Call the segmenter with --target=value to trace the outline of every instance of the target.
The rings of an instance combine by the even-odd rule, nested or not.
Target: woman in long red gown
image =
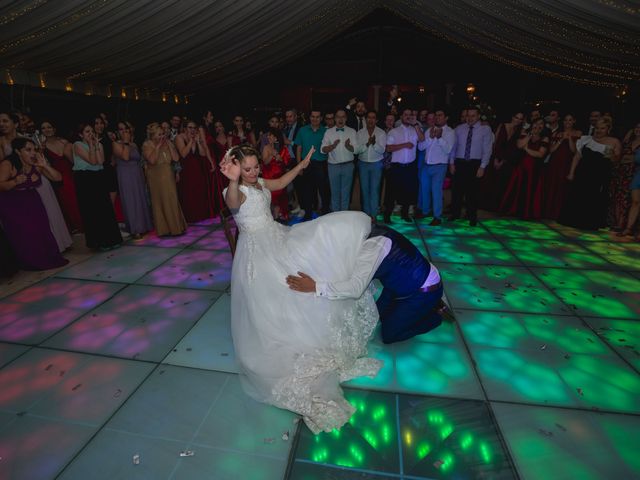
[[[178,184],[178,193],[185,218],[188,223],[196,223],[211,217],[209,194],[210,187],[208,175],[216,169],[206,143],[205,131],[198,127],[195,122],[189,121],[186,128],[186,132],[179,134],[176,138],[176,146],[181,158],[182,169],[180,173],[180,180]]]
[[[280,130],[273,128],[269,128],[267,132],[267,143],[262,150],[262,177],[266,179],[275,179],[279,178],[286,172],[286,168],[291,159],[287,147],[285,146],[283,136]],[[271,203],[273,210],[274,218],[289,221],[288,201],[288,197],[286,189],[271,191]],[[282,146],[278,152],[276,145]]]
[[[43,152],[52,167],[62,174],[62,181],[53,183],[54,190],[60,206],[68,228],[70,232],[78,232],[82,230],[82,222],[78,205],[75,184],[72,171],[73,163],[72,145],[66,140],[56,136],[56,130],[53,124],[48,121],[41,122],[41,133],[45,138]]]
[[[568,114],[564,117],[562,130],[556,132],[552,135],[550,147],[550,159],[545,169],[544,178],[544,200],[543,217],[556,220],[559,218],[567,193],[569,183],[567,179],[570,169],[572,161],[576,151],[576,142],[582,135],[582,131],[574,129],[575,122],[575,118],[572,114]]]
[[[517,143],[518,147],[524,151],[524,156],[521,162],[514,169],[499,210],[506,215],[518,216],[523,219],[537,219],[542,217],[543,186],[542,175],[544,159],[547,153],[549,143],[548,138],[541,135],[544,128],[544,119],[538,119],[533,123],[530,133],[521,136]]]
[[[512,117],[511,122],[500,124],[496,130],[492,159],[487,168],[481,183],[480,207],[489,211],[497,211],[510,179],[513,170],[521,154],[516,144],[517,140],[519,139],[524,119],[524,113],[520,112],[515,112]]]

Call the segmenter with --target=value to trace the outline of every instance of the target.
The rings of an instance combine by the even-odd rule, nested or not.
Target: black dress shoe
[[[408,223],[412,223],[414,221],[408,216],[402,216],[401,219]]]
[[[456,215],[451,215],[448,217],[448,221],[453,222],[451,221],[455,221],[460,217]]]
[[[442,223],[441,219],[437,218],[434,217],[430,223],[429,222],[429,226],[438,226],[442,224]]]
[[[384,215],[384,223],[386,224],[390,224],[392,223],[390,215]]]
[[[474,220],[469,220],[469,225],[473,227],[477,226],[477,219],[472,219]]]

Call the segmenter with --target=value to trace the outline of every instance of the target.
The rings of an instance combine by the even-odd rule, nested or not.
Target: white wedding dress
[[[231,324],[236,357],[241,367],[241,376],[246,392],[255,399],[301,414],[312,432],[329,431],[346,423],[355,410],[343,397],[340,382],[363,375],[375,376],[382,365],[380,361],[366,357],[368,342],[378,321],[378,314],[372,294],[368,290],[359,300],[330,300],[290,290],[286,282],[286,276],[301,271],[318,280],[333,281],[349,278],[360,246],[370,232],[370,218],[361,212],[337,212],[289,228],[274,221],[270,209],[271,195],[260,178],[261,188],[239,186],[246,199],[234,216],[240,231],[231,277]]]

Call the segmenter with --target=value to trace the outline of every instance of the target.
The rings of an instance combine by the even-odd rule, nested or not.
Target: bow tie
[[[336,131],[340,132],[338,131],[344,131],[344,128],[336,128]]]

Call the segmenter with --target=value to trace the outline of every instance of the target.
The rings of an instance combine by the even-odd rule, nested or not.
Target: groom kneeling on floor
[[[379,279],[383,287],[382,293],[376,303],[382,325],[382,338],[384,343],[391,343],[405,340],[432,330],[441,324],[443,315],[448,315],[446,306],[442,300],[443,285],[438,271],[407,238],[389,227],[378,225],[373,225],[368,239],[364,241],[357,258],[352,277],[343,281],[328,283],[315,280],[301,271],[297,276],[290,275],[285,279],[291,289],[301,292],[313,293],[317,296],[330,299],[359,298],[363,293],[373,278]]]

